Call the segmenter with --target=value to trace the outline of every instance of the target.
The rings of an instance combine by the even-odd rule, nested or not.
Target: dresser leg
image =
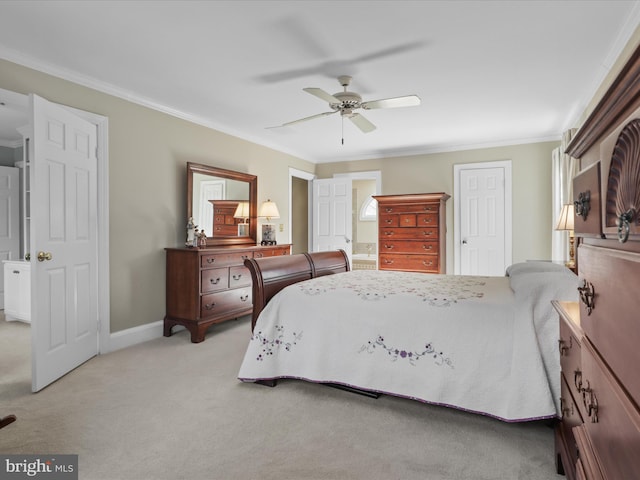
[[[201,325],[193,325],[187,327],[191,334],[191,343],[199,343],[203,342],[205,337],[205,333],[207,329],[207,326]]]
[[[168,320],[165,316],[164,320],[163,331],[163,336],[168,337],[172,336],[172,327],[176,324]]]

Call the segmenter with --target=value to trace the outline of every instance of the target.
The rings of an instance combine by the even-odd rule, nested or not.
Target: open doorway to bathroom
[[[347,177],[352,179],[352,200],[353,204],[352,213],[352,220],[353,224],[352,231],[353,240],[352,255],[352,269],[377,269],[378,235],[377,210],[377,202],[371,196],[382,194],[381,171],[365,171],[363,172],[353,172],[342,174],[335,174],[334,177]]]

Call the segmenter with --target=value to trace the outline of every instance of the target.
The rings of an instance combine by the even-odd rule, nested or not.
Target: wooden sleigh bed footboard
[[[341,250],[307,253],[284,256],[246,259],[244,263],[251,273],[253,284],[253,310],[251,328],[252,332],[259,315],[271,298],[286,286],[309,279],[337,273],[350,271],[350,265],[346,252]]]

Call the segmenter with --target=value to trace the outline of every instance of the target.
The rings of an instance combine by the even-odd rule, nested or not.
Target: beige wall
[[[0,59],[0,88],[26,94],[35,93],[56,102],[109,117],[110,301],[112,332],[160,320],[164,315],[164,247],[178,245],[183,242],[186,218],[186,162],[190,161],[258,175],[258,202],[272,198],[283,213],[288,211],[288,167],[317,173],[320,178],[330,177],[333,173],[382,170],[383,194],[437,191],[453,192],[453,164],[511,160],[513,167],[513,261],[550,257],[550,230],[551,152],[560,142],[552,142],[425,155],[317,165],[126,101],[58,78],[5,61]],[[586,111],[585,117],[638,44],[640,36],[637,31]],[[448,216],[447,271],[453,271],[453,201],[449,200]],[[288,219],[282,216],[283,231],[277,233],[278,243],[285,243],[289,237]]]
[[[288,167],[313,172],[314,166],[308,162],[81,86],[0,59],[0,88],[25,94],[35,93],[52,101],[109,117],[110,306],[112,332],[160,320],[165,316],[165,273],[164,248],[184,243],[186,220],[186,165],[189,161],[258,175],[258,202],[272,198],[283,212],[288,212]],[[288,239],[288,218],[281,218],[278,223],[284,223],[284,231],[277,234],[278,243],[286,243]]]
[[[319,178],[328,178],[337,173],[378,170],[382,171],[382,194],[391,194],[445,192],[453,196],[453,165],[458,164],[512,160],[513,212],[512,220],[513,232],[513,261],[518,262],[530,259],[551,259],[551,151],[559,145],[559,141],[463,151],[390,158],[353,162],[344,162],[321,164],[316,167],[316,173]],[[453,273],[453,198],[447,202],[447,273]]]

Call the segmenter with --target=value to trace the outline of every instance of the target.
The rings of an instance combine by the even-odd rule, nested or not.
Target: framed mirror
[[[257,244],[257,176],[190,162],[187,165],[187,218],[192,217],[198,231],[204,230],[206,237],[206,246]]]

